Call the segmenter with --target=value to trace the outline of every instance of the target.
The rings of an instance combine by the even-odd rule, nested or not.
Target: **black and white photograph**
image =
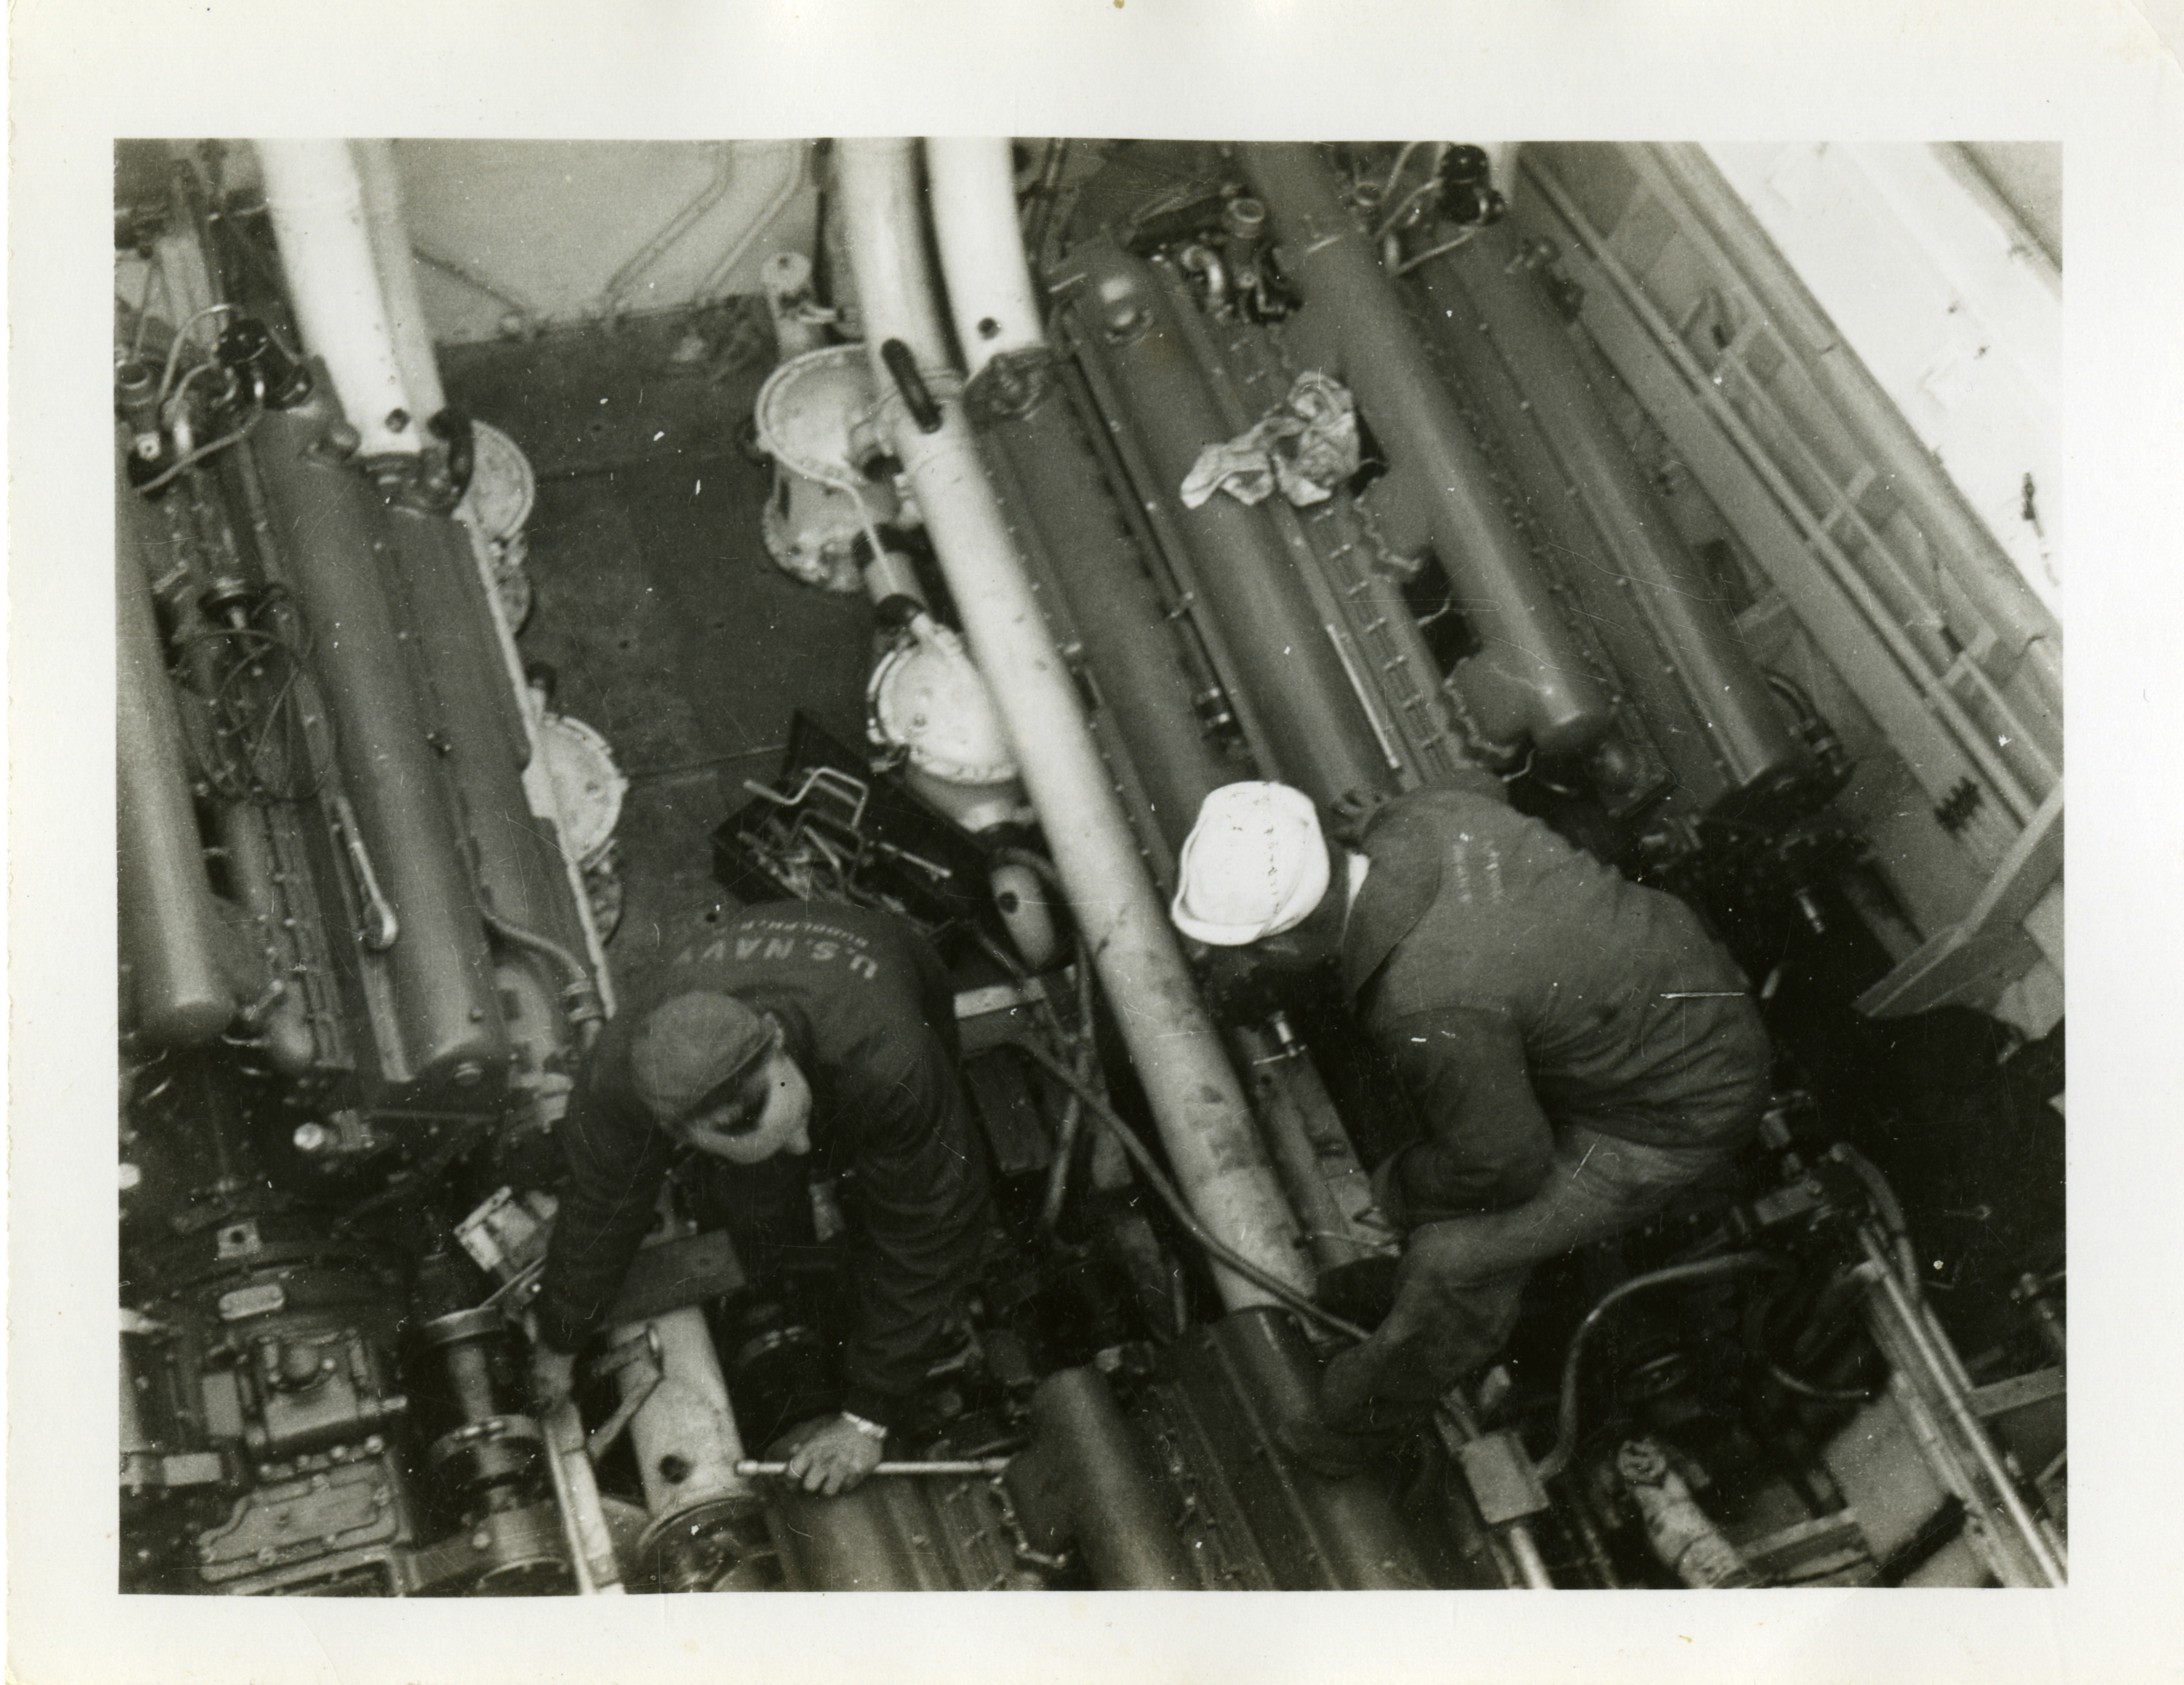
[[[574,42],[504,42],[504,61],[372,93],[291,17],[234,68],[278,88],[188,92],[222,68],[220,19],[164,15],[175,86],[71,131],[70,262],[112,281],[69,315],[70,477],[67,581],[23,491],[42,403],[20,351],[37,292],[19,93],[13,287],[10,1603],[23,1680],[992,1678],[2159,1678],[2171,1615],[2135,1597],[2172,1450],[2119,1420],[2175,1382],[2163,1320],[2175,1099],[2142,1064],[2176,912],[2174,535],[2149,519],[2140,463],[2176,464],[2177,341],[2122,271],[2176,272],[2177,59],[2158,14],[2022,21],[2026,33],[2143,92],[2135,113],[1936,83],[1925,109],[1721,88],[1735,114],[1624,89],[1617,116],[1401,59],[1406,20],[1444,55],[1462,30],[1396,6],[1318,106],[1235,73],[1199,109],[1218,40],[1120,0],[1056,33],[1035,86],[1061,91],[1082,31],[1150,31],[1167,103],[998,93],[982,46],[863,41],[833,63],[772,8],[722,98],[661,55],[735,39],[734,21],[663,8],[600,52],[665,87],[572,103]],[[32,764],[69,766],[74,858],[25,853]],[[1327,29],[1275,7],[1235,16],[1292,90]],[[2065,919],[2065,736],[2098,815]],[[48,982],[33,967],[60,869],[88,923]],[[25,712],[26,678],[89,663],[72,713]],[[2065,596],[2092,614],[2065,727]],[[65,1489],[67,1548],[24,1577]],[[2153,1623],[2140,1646],[2089,1613],[2120,1604]],[[2066,1083],[2066,923],[2081,1027]],[[27,1435],[60,1408],[69,1474]],[[66,589],[68,656],[38,648]]]

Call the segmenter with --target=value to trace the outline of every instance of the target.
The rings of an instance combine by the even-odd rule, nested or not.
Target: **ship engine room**
[[[799,1592],[2060,1586],[2067,1581],[2059,342],[2055,148],[1034,138],[627,142],[176,139],[115,147],[114,379],[120,1031],[119,1586],[128,1593],[415,1597]],[[1446,1232],[1493,1217],[1397,1209],[1444,1102],[1347,965],[1284,957],[1187,909],[1251,901],[1197,826],[1240,788],[1309,835],[1307,908],[1364,907],[1405,819],[1465,791],[1593,893],[1698,932],[1730,984],[1663,994],[1659,1022],[1702,1025],[1718,996],[1764,1029],[1763,1069],[1735,1139],[1670,1193],[1524,1261],[1491,1339],[1336,1459],[1321,1444],[1337,1379],[1404,1316]],[[983,1214],[947,1269],[946,1336],[877,1423],[861,1401],[875,1225],[912,1207],[876,1158],[788,1149],[758,1166],[800,1213],[793,1241],[755,1243],[722,1215],[707,1148],[647,1135],[642,1242],[545,1387],[556,1254],[614,1059],[653,1083],[660,980],[680,967],[755,965],[881,928],[920,958]],[[806,1477],[844,1422],[878,1446],[839,1483]],[[1522,1067],[1552,1121],[1557,1049],[1528,1037]],[[1511,951],[1524,974],[1607,963],[1597,954]],[[1655,986],[1638,967],[1596,1007],[1604,1023]]]

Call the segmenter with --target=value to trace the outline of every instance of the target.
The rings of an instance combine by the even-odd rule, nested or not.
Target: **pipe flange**
[[[1052,350],[1044,345],[998,354],[964,386],[963,397],[966,410],[975,426],[988,426],[1024,416],[1037,408],[1057,386],[1059,378]]]
[[[878,743],[905,750],[911,767],[950,784],[981,787],[1007,784],[1017,777],[1017,768],[985,684],[956,635],[944,628],[936,628],[928,636],[900,644],[875,667],[868,689],[872,734]]]
[[[428,1321],[420,1328],[418,1337],[428,1347],[434,1348],[491,1337],[505,1331],[510,1325],[499,1307],[485,1306],[455,1312]]]
[[[510,1414],[490,1417],[463,1424],[434,1441],[426,1453],[428,1465],[436,1470],[487,1446],[504,1446],[527,1456],[543,1449],[544,1436],[538,1424],[528,1416]]]

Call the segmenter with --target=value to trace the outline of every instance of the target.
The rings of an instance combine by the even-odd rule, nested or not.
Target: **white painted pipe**
[[[923,241],[914,141],[844,140],[837,152],[848,244],[887,429],[911,481],[976,660],[1000,710],[1071,906],[1145,1089],[1177,1180],[1198,1217],[1225,1244],[1281,1280],[1308,1291],[1311,1269],[1238,1081],[1201,1002],[1090,732],[1073,679],[1052,639],[983,466],[950,369]],[[921,432],[881,356],[889,340],[903,341],[940,405],[939,429]],[[1221,1296],[1231,1309],[1271,1301],[1265,1291],[1216,1267]],[[980,298],[984,277],[962,276],[965,293]]]
[[[403,209],[399,176],[391,140],[364,139],[352,142],[364,198],[367,222],[400,375],[415,416],[421,423],[438,414],[447,404],[422,300]]]
[[[648,1328],[657,1342],[659,1380],[630,1419],[629,1431],[653,1532],[658,1533],[694,1509],[749,1501],[753,1490],[737,1466],[746,1455],[717,1356],[701,1309],[687,1306],[610,1331],[613,1347],[646,1338]],[[637,1365],[621,1370],[619,1386],[626,1402],[644,1385]]]
[[[324,360],[347,420],[359,433],[366,456],[419,452],[421,427],[401,374],[367,223],[359,171],[346,141],[259,141],[267,202],[306,350]]]
[[[972,379],[997,355],[1045,346],[1037,299],[1024,258],[1017,215],[1011,144],[1006,138],[933,138],[924,143],[934,222],[959,345]],[[975,292],[956,286],[957,276],[976,279]]]

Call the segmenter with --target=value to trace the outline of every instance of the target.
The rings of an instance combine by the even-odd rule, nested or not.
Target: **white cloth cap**
[[[1207,795],[1178,860],[1178,887],[1170,911],[1173,921],[1185,935],[1212,946],[1238,946],[1293,929],[1317,907],[1331,882],[1328,856],[1314,804],[1301,791],[1277,782],[1241,782],[1221,787]]]

